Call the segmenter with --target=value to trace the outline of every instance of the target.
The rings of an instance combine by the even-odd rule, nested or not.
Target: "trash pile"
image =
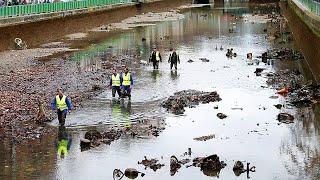
[[[161,103],[161,106],[165,108],[174,114],[183,114],[185,110],[184,108],[187,107],[194,107],[200,103],[206,103],[218,101],[221,101],[221,98],[219,96],[216,91],[211,92],[207,92],[192,90],[186,90],[174,93],[174,95],[169,97],[168,99]]]
[[[156,171],[162,167],[166,165],[158,163],[159,160],[155,159],[147,159],[146,155],[144,158],[144,160],[138,162],[138,164],[141,164],[145,166],[145,169],[149,168],[155,171]]]
[[[304,56],[298,51],[293,50],[288,48],[279,48],[281,49],[276,49],[268,50],[268,51],[263,53],[259,58],[262,58],[263,60],[270,59],[287,60],[300,60],[304,59]]]

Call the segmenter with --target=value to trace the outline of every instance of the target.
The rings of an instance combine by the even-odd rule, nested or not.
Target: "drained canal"
[[[93,42],[91,46],[75,53],[69,60],[77,62],[80,69],[94,73],[101,70],[105,61],[105,57],[121,55],[130,56],[136,55],[139,60],[148,60],[150,51],[154,45],[160,50],[163,60],[158,70],[153,70],[152,66],[130,62],[119,62],[118,66],[126,65],[130,67],[135,83],[133,89],[131,102],[114,100],[109,89],[82,103],[82,107],[68,115],[66,122],[66,129],[60,129],[60,133],[69,134],[70,148],[64,158],[58,154],[56,144],[58,133],[42,138],[38,143],[25,147],[20,147],[13,142],[0,147],[0,179],[113,179],[113,169],[135,168],[146,174],[142,179],[247,179],[249,175],[251,179],[320,179],[319,137],[319,106],[298,109],[290,105],[283,96],[276,94],[277,90],[267,85],[267,72],[277,72],[287,69],[299,69],[308,81],[313,79],[306,63],[302,60],[276,60],[264,63],[258,57],[267,50],[280,47],[297,48],[296,41],[281,43],[269,37],[272,30],[272,23],[263,18],[268,14],[278,15],[282,12],[278,6],[253,6],[246,3],[226,3],[224,7],[206,6],[181,10],[184,19],[152,23],[153,25],[138,27],[107,37],[104,32],[92,32],[88,38],[83,40],[82,44]],[[89,129],[97,129],[101,131],[136,124],[141,118],[163,118],[166,124],[164,129],[157,138],[152,136],[136,138],[124,136],[108,145],[103,144],[85,151],[80,150],[80,140]],[[223,100],[190,108],[181,115],[175,115],[160,107],[160,103],[176,92],[189,89],[204,91],[216,91]],[[203,172],[197,167],[181,167],[174,175],[170,174],[170,156],[175,155],[178,159],[208,156],[216,153],[227,165],[218,172]],[[256,167],[256,172],[244,173],[237,177],[232,170],[235,161],[242,161]],[[181,60],[177,70],[171,71],[167,62],[171,48],[176,48]],[[138,163],[145,158],[156,158],[166,166],[154,171]],[[288,124],[279,123],[276,116],[281,112],[289,113],[295,116],[294,123]],[[197,141],[193,138],[213,134],[215,138],[205,141]],[[232,58],[225,57],[229,47],[238,55]],[[257,76],[254,72],[258,68],[265,68],[261,76]],[[89,40],[98,37],[106,37],[97,43]],[[224,119],[219,119],[216,113],[223,113],[228,116]],[[253,53],[253,60],[247,59],[247,53]],[[189,148],[193,151],[191,155],[183,155]],[[282,104],[285,108],[277,109],[275,104]],[[54,120],[50,125],[57,126],[58,122]],[[206,58],[210,62],[203,62],[199,58]],[[281,27],[289,30],[285,25]]]

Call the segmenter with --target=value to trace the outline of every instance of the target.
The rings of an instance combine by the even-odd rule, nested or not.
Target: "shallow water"
[[[83,104],[82,108],[70,114],[66,123],[72,144],[65,158],[61,158],[56,154],[55,137],[46,138],[30,148],[14,150],[14,143],[0,151],[2,168],[0,176],[10,179],[111,179],[114,168],[124,170],[129,167],[135,168],[145,173],[144,179],[211,179],[195,167],[186,168],[182,167],[174,176],[170,175],[169,159],[171,155],[176,155],[180,160],[189,147],[193,152],[190,158],[215,154],[228,164],[215,178],[226,179],[247,179],[246,173],[236,177],[232,170],[234,162],[238,160],[249,162],[256,167],[256,172],[250,174],[251,179],[316,179],[320,176],[319,163],[319,107],[312,109],[295,109],[289,106],[285,109],[278,110],[273,106],[279,103],[287,105],[284,98],[271,99],[276,91],[266,87],[266,77],[253,74],[257,67],[266,68],[266,71],[275,71],[286,68],[298,67],[305,74],[310,74],[304,62],[285,61],[267,65],[254,58],[254,65],[248,65],[251,61],[246,59],[246,54],[251,51],[255,57],[268,49],[278,46],[266,40],[263,30],[268,24],[244,22],[241,18],[236,20],[231,14],[243,15],[243,13],[272,12],[268,9],[250,9],[246,4],[227,5],[233,7],[227,9],[210,7],[196,8],[184,11],[185,19],[171,22],[159,22],[155,26],[141,27],[120,34],[84,50],[85,58],[75,54],[82,67],[95,71],[100,69],[101,54],[111,52],[115,55],[121,53],[139,52],[142,60],[147,60],[151,48],[155,43],[162,53],[163,61],[159,70],[154,71],[151,66],[141,66],[132,70],[135,81],[131,103],[111,100],[111,93],[107,91]],[[111,127],[125,126],[143,117],[162,116],[167,123],[166,128],[157,138],[137,139],[123,137],[109,145],[104,145],[82,152],[79,146],[80,140],[88,129],[98,128],[103,129]],[[217,91],[223,101],[200,105],[195,108],[188,108],[182,116],[173,115],[158,106],[161,101],[175,92],[188,89],[194,89],[204,91]],[[156,172],[136,163],[145,157],[158,159],[166,165]],[[182,59],[177,71],[170,71],[168,61],[169,50],[174,46]],[[295,115],[296,119],[294,124],[278,124],[276,117],[279,112],[289,112]],[[203,142],[194,141],[193,138],[210,134],[216,134],[214,139]],[[232,48],[239,55],[235,58],[229,59],[225,56],[226,48]],[[222,120],[215,115],[221,111],[229,116]],[[202,62],[198,58],[208,58],[210,62]],[[235,33],[229,33],[228,29],[235,27]],[[223,45],[224,51],[214,49]],[[146,42],[141,41],[142,36],[146,38]],[[189,58],[195,61],[188,64]],[[219,109],[213,109],[217,104]],[[58,124],[54,120],[53,125]]]

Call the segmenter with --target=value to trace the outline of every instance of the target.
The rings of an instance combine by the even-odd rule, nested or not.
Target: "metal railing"
[[[64,2],[50,3],[34,4],[22,5],[12,6],[8,6],[0,7],[0,18],[11,17],[20,16],[24,16],[37,14],[50,13],[73,10],[90,8],[95,7],[114,4],[126,3],[130,3],[132,1],[130,0],[84,0],[82,1],[74,1]]]
[[[302,4],[312,12],[320,16],[320,0],[296,0],[298,1]]]

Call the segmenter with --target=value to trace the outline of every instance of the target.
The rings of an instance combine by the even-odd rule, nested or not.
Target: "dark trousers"
[[[115,97],[116,91],[118,95],[120,97],[121,97],[121,93],[120,86],[112,86],[112,97]]]
[[[159,69],[159,61],[153,61],[153,68],[155,69]]]
[[[59,122],[59,126],[60,125],[64,126],[65,125],[65,121],[67,113],[67,110],[62,111],[58,110],[57,109],[58,118]]]
[[[130,86],[123,86],[124,94],[124,96],[128,96],[129,100],[131,100],[131,90]]]
[[[176,71],[177,69],[177,62],[173,63],[175,62],[171,62],[170,69],[172,69],[174,65]]]

